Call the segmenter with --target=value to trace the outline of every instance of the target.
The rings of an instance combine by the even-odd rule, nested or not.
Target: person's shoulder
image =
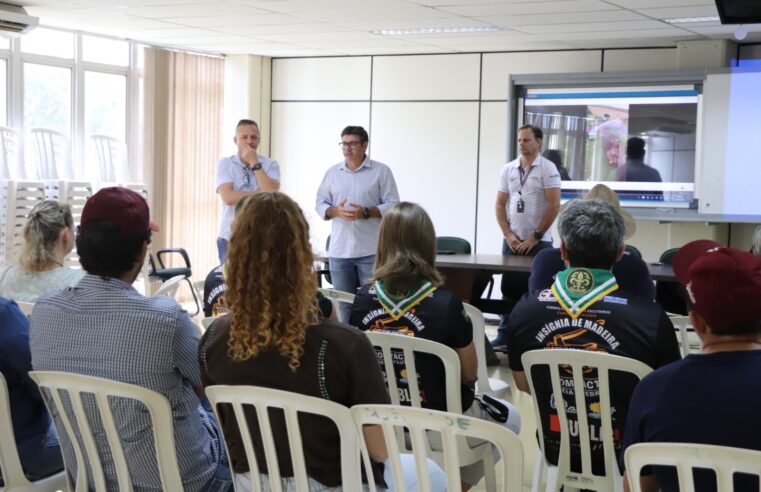
[[[218,166],[230,166],[236,163],[237,158],[237,154],[233,154],[233,155],[221,157],[218,162]]]

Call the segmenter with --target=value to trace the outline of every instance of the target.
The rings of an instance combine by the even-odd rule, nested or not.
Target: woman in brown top
[[[277,192],[262,192],[249,197],[236,217],[228,252],[226,298],[230,312],[212,324],[201,341],[199,355],[204,386],[218,384],[263,386],[332,400],[348,407],[357,404],[388,403],[389,399],[374,351],[366,336],[358,329],[319,317],[315,300],[316,278],[312,269],[313,259],[306,220],[297,204],[285,195]],[[337,429],[323,418],[304,415],[300,420],[307,469],[310,476],[310,490],[341,490],[340,451]],[[251,490],[251,480],[243,446],[232,410],[223,406],[219,410],[237,490]],[[379,464],[387,459],[387,452],[380,427],[366,427],[364,433],[371,458]],[[293,489],[292,468],[287,446],[276,446],[285,490]],[[288,443],[283,417],[272,418],[275,443]],[[251,425],[254,447],[261,449],[261,440],[257,425]],[[267,472],[262,453],[258,453],[260,470]],[[254,477],[267,489],[269,478]]]

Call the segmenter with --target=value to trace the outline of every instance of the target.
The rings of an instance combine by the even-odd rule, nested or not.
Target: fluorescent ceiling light
[[[721,19],[717,16],[705,16],[703,17],[695,17],[675,18],[671,18],[663,19],[664,22],[671,24],[698,23],[701,22],[709,22],[718,21]]]
[[[398,29],[376,30],[372,31],[373,34],[393,36],[396,35],[408,35],[431,34],[471,33],[494,32],[504,31],[505,27],[495,26],[478,26],[476,27],[450,27],[428,28],[402,29]]]

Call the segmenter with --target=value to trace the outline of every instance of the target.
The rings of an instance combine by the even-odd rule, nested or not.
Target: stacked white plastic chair
[[[95,134],[90,136],[91,141],[93,145],[98,166],[97,169],[97,179],[99,183],[116,183],[122,180],[122,172],[119,171],[124,162],[125,148],[125,143],[109,135]]]
[[[23,149],[23,143],[21,135],[17,130],[7,127],[0,127],[0,179],[25,179],[25,172],[22,161]]]
[[[16,261],[23,245],[23,227],[27,220],[30,210],[37,204],[45,199],[45,190],[44,183],[37,181],[23,181],[1,180],[0,185],[0,202],[3,208],[0,212],[0,226],[2,230],[0,237],[0,264],[10,264]]]
[[[39,178],[45,180],[73,180],[75,177],[71,159],[71,150],[70,141],[68,135],[55,130],[43,128],[32,128],[30,131],[30,138],[37,158]]]

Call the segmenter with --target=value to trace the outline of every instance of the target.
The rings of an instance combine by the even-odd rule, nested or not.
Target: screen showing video
[[[526,89],[523,101],[523,123],[540,127],[544,131],[543,155],[556,163],[562,179],[562,200],[568,200],[583,195],[596,183],[603,182],[616,191],[624,206],[665,207],[687,208],[693,204],[695,185],[695,163],[699,92],[693,86],[675,87],[658,88],[546,89]]]

